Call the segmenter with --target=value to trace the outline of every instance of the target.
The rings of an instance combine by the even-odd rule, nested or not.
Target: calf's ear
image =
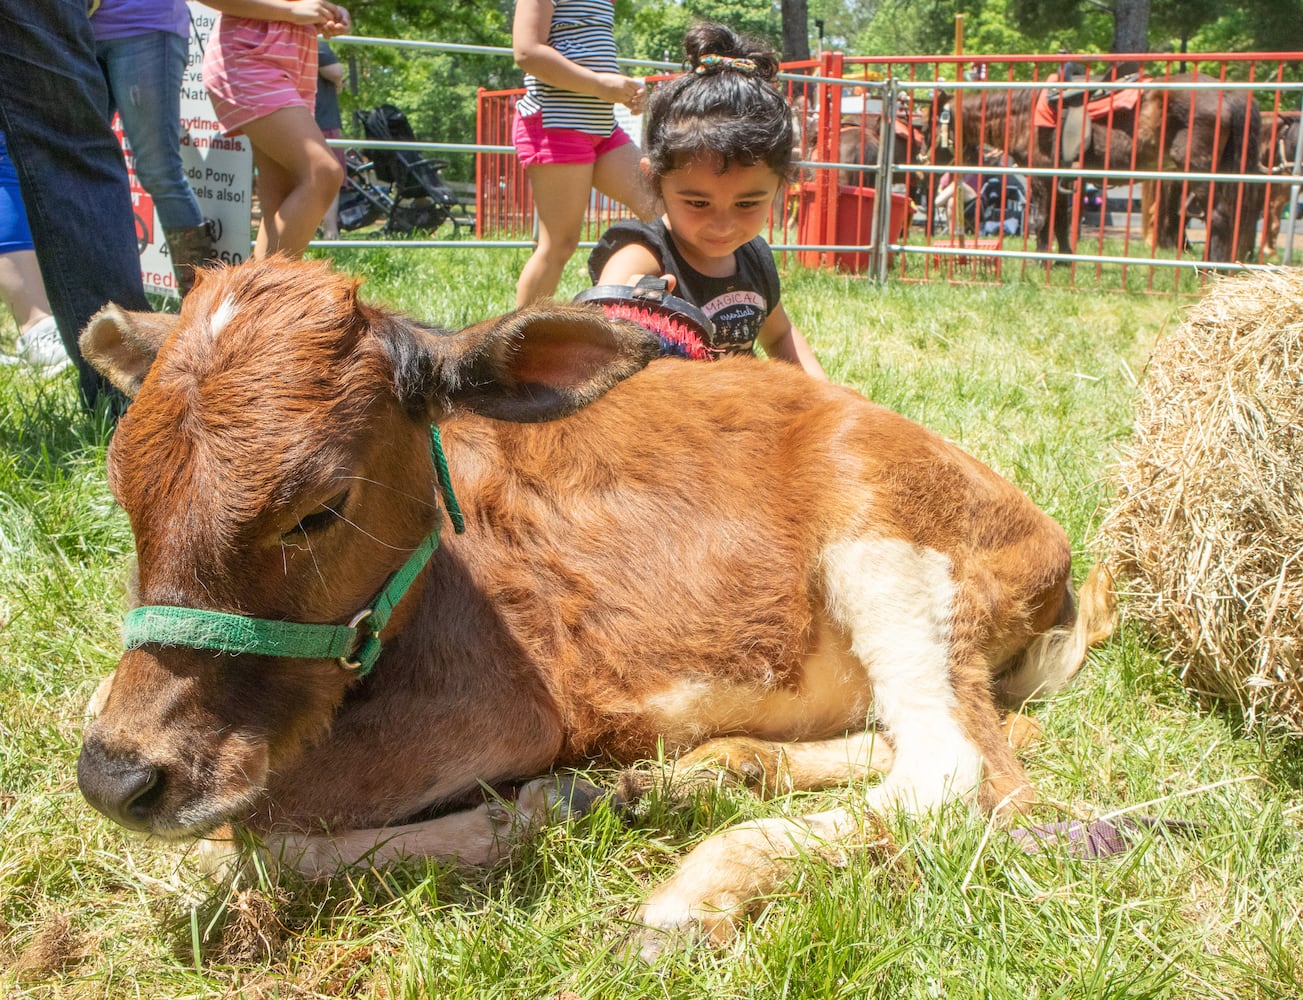
[[[598,306],[549,302],[517,311],[444,337],[431,337],[427,357],[433,366],[426,384],[433,391],[425,402],[432,407],[435,420],[444,412],[459,410],[516,422],[535,422],[559,418],[590,404],[625,378],[637,372],[661,352],[659,337],[634,323],[610,321]]]
[[[151,312],[128,312],[111,303],[94,315],[79,337],[80,351],[89,363],[114,386],[130,398],[134,398],[161,345],[176,327],[178,317],[170,314]]]

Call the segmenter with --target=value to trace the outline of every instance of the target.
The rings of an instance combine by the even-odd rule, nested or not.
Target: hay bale
[[[1167,649],[1186,687],[1206,701],[1239,704],[1250,727],[1260,724],[1303,735],[1303,269],[1287,269],[1221,279],[1193,309],[1177,332],[1160,341],[1150,362],[1139,401],[1134,437],[1114,471],[1116,498],[1101,527],[1102,556],[1113,566],[1130,596],[1129,613],[1144,622]]]

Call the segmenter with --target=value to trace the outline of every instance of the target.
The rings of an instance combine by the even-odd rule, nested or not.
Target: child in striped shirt
[[[351,23],[346,8],[328,0],[204,0],[221,14],[204,56],[203,79],[225,135],[246,134],[252,148],[262,220],[252,255],[256,260],[277,252],[299,256],[312,238],[343,181],[343,170],[314,120],[317,73],[317,34],[329,37],[345,32]]]
[[[525,95],[518,101],[512,139],[531,186],[538,215],[539,235],[536,249],[522,271],[517,285],[517,306],[554,294],[565,266],[577,247],[592,188],[630,207],[641,218],[652,219],[655,200],[641,178],[639,149],[615,121],[613,104],[621,103],[639,114],[647,91],[641,81],[618,73],[613,35],[613,0],[517,0],[513,24],[513,51],[517,64],[525,73]]]

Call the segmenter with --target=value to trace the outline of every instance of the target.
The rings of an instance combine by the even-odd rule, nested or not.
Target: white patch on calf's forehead
[[[237,308],[232,298],[228,295],[222,299],[209,320],[209,337],[215,339],[235,317],[237,313]]]

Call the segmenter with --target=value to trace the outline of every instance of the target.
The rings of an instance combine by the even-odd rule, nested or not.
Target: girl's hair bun
[[[696,73],[725,71],[732,69],[768,82],[775,82],[780,65],[771,48],[761,40],[738,34],[726,25],[710,22],[699,22],[689,29],[684,37],[685,66]]]
[[[795,139],[791,109],[777,82],[778,60],[767,44],[741,35],[721,23],[699,22],[689,29],[684,40],[687,72],[656,88],[644,115],[643,152],[651,166],[653,182],[694,159],[706,158],[722,173],[734,163],[749,166],[763,162],[781,178],[789,176]]]

